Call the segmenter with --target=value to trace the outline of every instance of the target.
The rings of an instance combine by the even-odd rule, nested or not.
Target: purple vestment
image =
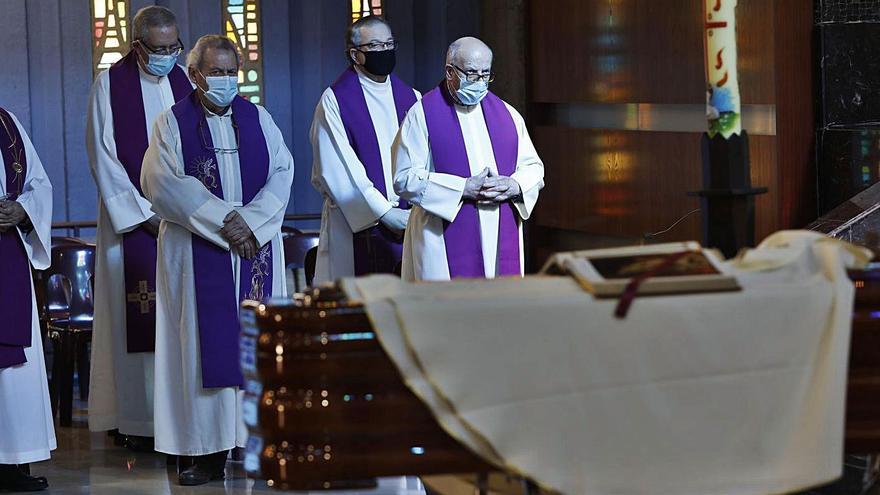
[[[472,176],[469,160],[460,123],[453,100],[444,81],[436,88],[424,96],[422,100],[435,172],[466,177]],[[486,276],[485,271],[478,211],[473,201],[465,201],[453,222],[444,222],[444,239],[450,276],[454,278],[481,278]],[[499,175],[511,177],[516,170],[518,152],[518,134],[512,117],[502,100],[490,92],[481,103]],[[509,201],[500,205],[497,268],[497,276],[521,276],[518,224],[513,206]]]
[[[357,71],[352,67],[345,70],[331,87],[338,102],[341,118],[350,144],[366,170],[367,176],[377,190],[386,198],[385,174],[377,136]],[[371,273],[391,273],[396,265],[400,262],[402,253],[402,239],[380,225],[354,234],[353,239],[355,274],[359,276]],[[402,122],[407,112],[417,101],[414,90],[394,75],[389,75],[398,123]],[[405,201],[401,200],[399,207],[404,208],[410,207]]]
[[[156,289],[157,240],[141,226],[123,235],[123,258],[126,306],[127,351],[131,353],[155,351],[156,307],[153,301]],[[148,124],[145,114],[139,69],[136,52],[132,51],[109,69],[110,85],[110,100],[113,117],[114,137],[118,159],[124,167],[129,178],[139,194],[143,195],[140,184],[140,178],[143,158],[148,146]],[[185,97],[193,90],[183,69],[176,65],[168,76],[175,102]]]
[[[17,227],[14,227],[0,234],[0,317],[4,320],[0,324],[0,369],[26,363],[24,349],[31,346],[33,309],[32,302],[31,267],[29,259]],[[0,107],[0,148],[5,164],[5,194],[8,200],[14,201],[23,191],[27,173],[27,160],[25,148],[21,135],[10,114]]]
[[[236,295],[234,274],[230,260],[230,253],[198,235],[192,235],[193,273],[195,289],[203,388],[240,386],[244,383],[239,363],[239,338],[240,328],[238,311],[239,303],[245,299],[260,300],[271,297],[273,269],[271,242],[261,248],[254,260],[240,260],[240,290]],[[219,198],[225,198],[212,137],[206,119],[205,110],[194,90],[191,95],[178,102],[172,109],[178,125],[186,174],[200,180],[205,187]],[[260,122],[258,107],[238,96],[232,103],[232,119],[238,135],[238,153],[243,201],[246,206],[267,183],[270,164],[268,148]]]

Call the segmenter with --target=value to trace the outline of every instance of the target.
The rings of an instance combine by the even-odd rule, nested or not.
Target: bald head
[[[493,52],[484,42],[474,37],[464,37],[457,40],[451,44],[447,52],[446,63],[451,65],[455,65],[466,70],[477,69],[475,70],[490,69],[493,61]]]
[[[492,72],[493,52],[483,41],[473,37],[465,37],[457,40],[451,44],[447,52],[445,73],[447,87],[454,100],[458,103],[467,106],[475,106],[488,90],[488,83],[495,79]],[[468,87],[462,90],[462,86]]]

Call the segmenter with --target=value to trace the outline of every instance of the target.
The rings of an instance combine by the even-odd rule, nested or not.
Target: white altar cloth
[[[835,479],[841,475],[846,377],[854,290],[845,268],[865,265],[871,255],[864,250],[810,232],[778,232],[742,258],[726,264],[744,288],[741,292],[638,298],[625,321],[613,318],[614,301],[595,299],[568,277],[527,277],[523,280],[466,281],[408,284],[387,275],[342,281],[348,296],[364,302],[381,342],[412,390],[428,404],[444,428],[470,448],[503,467],[528,475],[544,486],[568,494],[765,494],[791,492]]]

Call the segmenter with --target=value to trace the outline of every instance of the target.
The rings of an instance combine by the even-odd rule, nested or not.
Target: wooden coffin
[[[349,304],[334,290],[317,290],[296,300],[270,306],[247,302],[243,309],[242,364],[246,377],[244,416],[251,435],[248,444],[245,469],[281,489],[300,490],[335,487],[345,488],[368,486],[370,482],[354,482],[386,476],[467,473],[487,473],[496,470],[460,444],[441,429],[426,406],[405,386],[399,373],[377,340],[362,306]]]
[[[246,470],[279,489],[302,490],[319,488],[369,486],[370,480],[381,476],[486,473],[499,471],[445,433],[428,409],[403,383],[401,376],[377,340],[363,307],[347,302],[339,290],[324,289],[297,296],[296,300],[268,305],[246,303],[243,310],[242,365],[246,375],[245,418],[251,434],[247,449]],[[845,447],[848,453],[880,453],[880,269],[850,273],[857,289],[853,325],[847,405]]]

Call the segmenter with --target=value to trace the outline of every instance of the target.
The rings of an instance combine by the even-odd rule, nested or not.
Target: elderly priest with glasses
[[[157,319],[155,365],[155,449],[163,453],[195,457],[195,464],[178,475],[181,485],[198,485],[223,477],[228,450],[245,445],[246,432],[242,418],[240,397],[243,380],[239,366],[238,307],[242,300],[286,295],[281,229],[293,178],[293,159],[269,113],[237,95],[237,82],[240,65],[239,53],[229,39],[215,34],[200,38],[187,58],[188,72],[197,89],[157,117],[140,176],[144,194],[162,220],[159,231],[157,277]]]
[[[487,89],[494,76],[492,70],[493,54],[489,47],[478,39],[467,37],[455,41],[449,48],[446,60],[445,79],[410,110],[402,124],[393,149],[395,170],[394,189],[400,197],[414,205],[404,240],[403,275],[406,280],[448,280],[452,278],[488,278],[523,275],[522,221],[529,218],[543,186],[544,167],[534,148],[522,118],[516,110]]]
[[[50,266],[52,207],[52,187],[34,147],[18,121],[12,114],[0,107],[0,261],[0,316],[3,320],[0,326],[0,492],[34,491],[46,489],[48,485],[46,478],[29,476],[26,464],[49,459],[51,450],[57,448],[38,316],[33,288],[32,269],[43,270]]]
[[[89,426],[92,431],[118,430],[128,447],[137,451],[153,451],[153,385],[156,312],[156,240],[160,219],[140,189],[140,174],[153,123],[157,115],[191,93],[193,88],[185,72],[176,62],[183,49],[175,15],[163,6],[147,6],[136,13],[131,24],[135,39],[127,56],[97,76],[91,95],[87,126],[87,145],[91,168],[100,196],[96,259],[93,352],[89,400]]]
[[[392,74],[396,60],[396,44],[388,22],[377,16],[367,16],[354,23],[346,33],[347,56],[351,64],[323,94],[315,113],[310,135],[314,153],[312,183],[324,197],[321,232],[315,277],[316,284],[371,273],[392,273],[401,261],[403,233],[409,216],[408,203],[399,200],[392,187],[391,145],[401,122],[419,96],[418,92]]]

